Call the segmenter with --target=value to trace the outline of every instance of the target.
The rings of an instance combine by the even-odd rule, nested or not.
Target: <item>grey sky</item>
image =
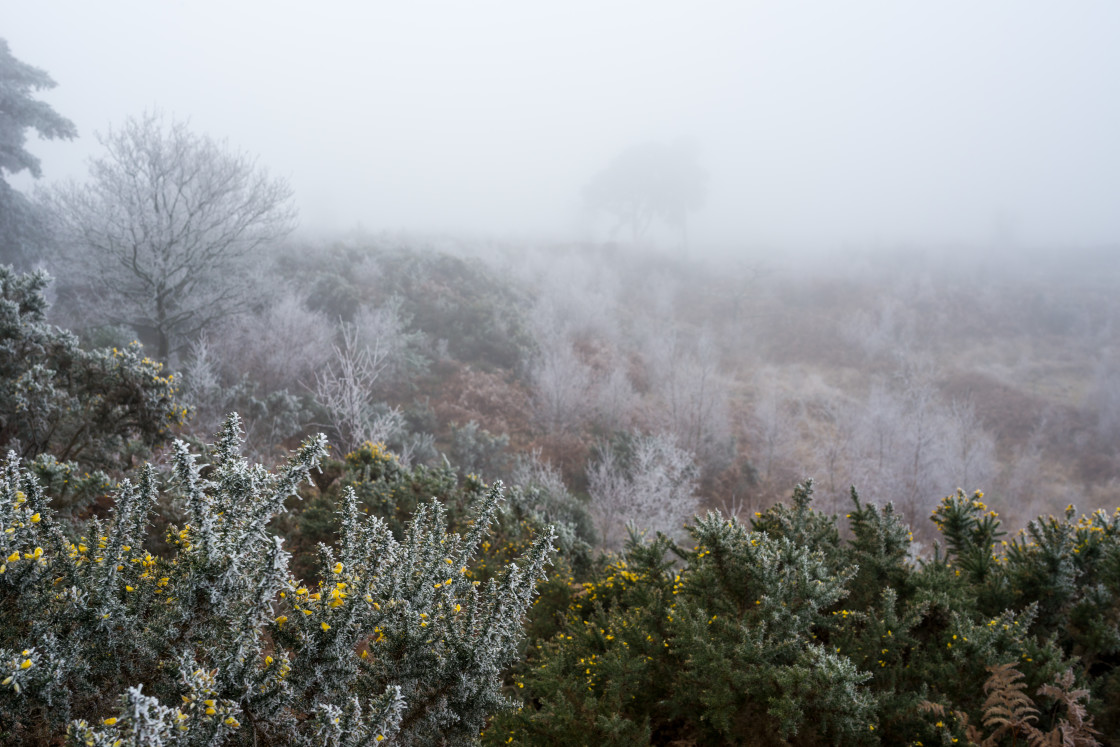
[[[96,150],[93,132],[154,105],[259,156],[262,164],[292,180],[306,227],[426,230],[564,238],[581,234],[580,187],[616,153],[629,144],[686,137],[697,143],[711,180],[707,207],[692,222],[696,241],[776,246],[956,242],[987,244],[997,237],[1063,245],[1120,242],[1120,3],[1112,2],[662,2],[284,2],[277,0],[99,0],[0,0],[1,32],[17,58],[48,71],[60,85],[42,96],[79,126],[81,141],[31,145],[43,160],[45,179],[84,175],[84,159]]]

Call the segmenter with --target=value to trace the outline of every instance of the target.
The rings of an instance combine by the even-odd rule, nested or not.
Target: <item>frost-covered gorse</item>
[[[36,480],[10,454],[0,479],[0,729],[0,742],[54,744],[65,734],[74,745],[461,744],[475,740],[489,715],[507,704],[500,691],[500,671],[515,657],[523,617],[554,541],[550,532],[537,538],[524,558],[482,586],[467,571],[499,507],[500,484],[481,499],[466,537],[446,531],[443,507],[435,499],[420,508],[400,542],[381,519],[362,514],[351,492],[344,501],[337,547],[319,546],[318,583],[301,583],[289,572],[289,555],[267,528],[325,453],[323,437],[311,439],[275,474],[240,457],[239,419],[232,415],[205,465],[178,442],[170,475],[146,466],[136,483],[122,483],[109,518],[77,526],[57,520]],[[149,527],[157,501],[178,501],[187,524],[168,528],[165,553],[157,553]]]

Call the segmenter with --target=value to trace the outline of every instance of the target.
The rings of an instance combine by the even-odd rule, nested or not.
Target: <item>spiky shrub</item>
[[[76,336],[46,322],[47,303],[44,294],[50,278],[42,272],[18,274],[0,265],[0,451],[14,450],[24,459],[43,459],[42,477],[59,476],[53,496],[57,504],[75,508],[74,503],[100,489],[105,480],[94,475],[90,490],[82,490],[81,477],[88,471],[131,468],[134,456],[146,454],[152,447],[169,441],[171,428],[182,423],[188,411],[177,397],[177,381],[160,363],[147,358],[138,342],[123,348],[82,349]]]
[[[713,516],[697,522],[692,531],[696,547],[686,551],[662,536],[648,543],[632,542],[624,555],[576,579],[552,579],[533,610],[528,660],[514,669],[509,691],[524,698],[522,711],[502,713],[486,733],[487,743],[556,744],[804,744],[878,742],[884,744],[965,744],[970,724],[983,726],[991,715],[992,671],[1013,661],[1022,673],[1022,692],[1040,695],[1035,727],[1042,735],[1074,734],[1093,718],[1094,729],[1115,735],[1115,669],[1108,655],[1117,539],[1115,520],[1098,513],[1080,520],[1041,519],[1004,551],[998,519],[979,497],[950,496],[933,512],[951,547],[922,560],[912,557],[910,531],[891,507],[864,504],[853,491],[846,540],[838,529],[839,516],[813,510],[811,484],[797,486],[790,502],[757,513],[747,526]],[[1046,596],[1045,578],[1066,578],[1086,581],[1085,588],[1069,588],[1067,579]],[[1011,743],[1011,731],[990,743]]]
[[[1079,514],[1073,505],[1069,505],[1063,515],[1039,516],[1009,541],[1000,559],[999,599],[1012,608],[1037,608],[1037,629],[1056,643],[1066,655],[1077,657],[1080,663],[1079,671],[1088,674],[1092,708],[1097,711],[1098,723],[1105,734],[1120,734],[1120,566],[1120,510],[1110,515],[1101,510],[1088,514]]]
[[[449,530],[468,533],[475,518],[474,504],[491,488],[475,474],[459,475],[451,465],[406,465],[382,444],[367,442],[334,464],[336,478],[304,502],[289,501],[290,511],[277,526],[291,548],[295,548],[297,576],[318,577],[310,551],[319,542],[334,542],[338,531],[334,517],[352,491],[360,511],[382,518],[395,537],[402,539],[415,512],[434,496],[439,496]],[[586,563],[589,559],[590,519],[582,502],[570,495],[556,476],[548,483],[538,474],[517,471],[506,493],[506,506],[496,515],[488,537],[483,541],[481,555],[468,571],[471,578],[484,580],[498,574],[508,562],[528,549],[536,535],[551,526],[556,532],[559,555],[569,562]]]
[[[737,521],[710,514],[690,528],[696,547],[684,552],[662,535],[649,544],[632,537],[625,554],[594,580],[583,584],[567,610],[565,626],[558,635],[535,650],[515,683],[535,699],[519,712],[503,714],[486,734],[491,743],[550,744],[665,744],[677,739],[702,744],[856,744],[876,741],[875,697],[864,685],[870,675],[857,670],[849,658],[817,642],[816,634],[839,599],[851,572],[831,569],[822,552],[787,539],[749,530]],[[683,565],[675,567],[670,557],[675,551]]]
[[[446,531],[443,507],[435,500],[419,507],[402,540],[395,539],[381,518],[363,516],[352,493],[343,502],[337,547],[318,547],[319,584],[305,587],[288,571],[290,557],[268,527],[326,451],[322,436],[309,441],[275,474],[240,457],[239,420],[232,416],[205,466],[179,442],[170,475],[145,467],[136,484],[123,482],[108,520],[91,520],[77,536],[70,536],[48,507],[48,497],[14,455],[9,455],[0,484],[0,546],[6,560],[0,570],[0,740],[15,744],[54,744],[66,733],[73,743],[91,745],[332,744],[462,744],[476,739],[489,715],[507,703],[500,693],[500,671],[516,654],[523,616],[551,549],[552,533],[539,536],[519,563],[510,563],[498,578],[482,586],[466,574],[498,508],[500,485],[479,500],[471,530],[465,537]],[[164,558],[146,550],[148,523],[163,479],[188,520],[168,531],[171,552]]]

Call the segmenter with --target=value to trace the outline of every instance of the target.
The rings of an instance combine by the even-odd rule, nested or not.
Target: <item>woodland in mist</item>
[[[106,131],[85,182],[46,183],[29,196],[0,181],[0,484],[0,742],[15,744],[785,744],[1102,744],[1120,731],[1120,466],[1119,263],[1112,251],[885,247],[809,257],[751,249],[718,255],[688,244],[687,215],[704,200],[703,175],[682,144],[633,148],[590,178],[585,197],[613,231],[589,242],[519,242],[387,233],[297,234],[291,187],[244,153],[168,115],[147,112]],[[74,126],[32,95],[53,82],[0,45],[1,175],[40,171],[24,137],[72,138]]]

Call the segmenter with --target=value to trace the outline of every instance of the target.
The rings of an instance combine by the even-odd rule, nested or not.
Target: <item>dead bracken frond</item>
[[[1092,727],[1092,717],[1088,715],[1085,703],[1088,701],[1089,691],[1085,689],[1072,689],[1075,680],[1072,669],[1068,669],[1053,683],[1039,687],[1038,694],[1055,700],[1064,706],[1067,718],[1062,718],[1049,733],[1037,739],[1032,737],[1030,743],[1032,747],[1059,745],[1063,747],[1094,747],[1100,744],[1094,737],[1100,733]]]
[[[983,686],[986,694],[982,719],[985,729],[995,729],[985,738],[975,726],[968,724],[968,715],[955,710],[950,714],[965,726],[968,743],[982,747],[997,747],[1007,737],[1024,737],[1031,747],[1100,747],[1096,738],[1099,734],[1092,726],[1092,719],[1085,706],[1090,693],[1084,689],[1073,689],[1074,677],[1072,670],[1068,670],[1053,683],[1040,687],[1037,694],[1055,701],[1063,706],[1066,716],[1057,720],[1051,731],[1043,732],[1036,726],[1039,713],[1034,700],[1025,692],[1024,675],[1011,663],[987,667],[990,676]],[[919,706],[922,711],[942,718],[949,714],[944,705],[924,700]]]
[[[1025,735],[1034,730],[1033,724],[1037,721],[1038,711],[1030,697],[1025,692],[1025,683],[1021,681],[1024,676],[1013,663],[986,667],[991,674],[983,687],[987,697],[984,704],[983,721],[984,726],[989,728],[996,727],[996,731],[991,734],[984,744],[996,744],[999,738],[1006,734],[1015,735],[1021,734]]]

